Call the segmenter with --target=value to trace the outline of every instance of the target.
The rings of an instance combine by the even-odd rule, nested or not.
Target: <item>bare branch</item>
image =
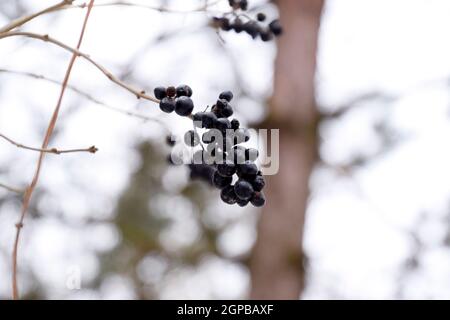
[[[19,295],[17,283],[17,255],[21,229],[23,228],[23,222],[28,209],[32,194],[39,179],[42,163],[46,153],[41,151],[33,179],[31,183],[25,192],[23,199],[21,214],[19,221],[16,225],[16,235],[14,243],[12,259],[12,291],[13,299],[18,299]],[[64,95],[73,66],[78,55],[78,49],[80,48],[84,35],[89,17],[95,0],[91,0],[88,7],[83,24],[77,45],[77,49],[73,53],[63,81],[60,94],[55,108],[46,132],[42,146],[42,150],[48,148],[49,141],[55,127]]]
[[[2,188],[8,191],[19,194],[23,194],[24,192],[24,190],[22,189],[18,189],[20,188],[10,186],[2,183],[0,183],[0,188]]]
[[[9,32],[7,33],[0,34],[0,39],[9,37],[18,36],[22,36],[26,37],[40,40],[46,42],[52,43],[64,49],[73,53],[74,55],[82,57],[88,61],[92,64],[98,69],[109,79],[113,82],[135,95],[139,99],[141,98],[147,100],[157,103],[159,103],[159,100],[151,96],[146,94],[144,90],[140,90],[133,87],[125,83],[119,79],[104,67],[95,61],[87,54],[81,52],[77,49],[71,47],[53,38],[48,35],[42,35],[29,32]]]
[[[18,18],[0,29],[0,33],[2,33],[7,32],[20,26],[37,17],[50,12],[56,11],[65,7],[69,5],[71,5],[74,0],[63,0],[63,1],[57,4],[50,7],[44,9],[33,14]]]
[[[88,147],[90,148],[78,149],[72,149],[62,150],[55,148],[40,148],[30,147],[23,144],[17,142],[0,133],[0,138],[2,138],[12,144],[20,148],[28,150],[46,153],[59,154],[69,153],[82,152],[94,153],[98,151],[98,149],[94,146]]]
[[[85,92],[78,88],[72,85],[68,84],[67,88],[83,97],[88,100],[100,106],[110,110],[116,112],[145,121],[145,122],[149,121],[156,122],[162,126],[169,131],[164,122],[157,118],[150,117],[143,114],[131,111],[125,110],[121,108],[114,106],[109,105],[90,94]],[[25,71],[20,71],[8,69],[0,68],[0,73],[6,73],[23,76],[40,80],[42,80],[58,85],[63,85],[59,80],[53,79],[43,75]]]

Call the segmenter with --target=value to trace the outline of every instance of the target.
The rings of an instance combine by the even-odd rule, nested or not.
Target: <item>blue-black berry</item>
[[[191,88],[187,85],[181,85],[176,88],[176,93],[177,97],[185,96],[190,97],[191,97],[193,92]]]
[[[232,177],[235,174],[236,170],[236,166],[233,162],[229,161],[226,161],[222,164],[218,164],[217,169],[217,171],[220,175],[228,177]]]
[[[167,88],[159,86],[161,87],[156,87],[154,90],[154,94],[157,99],[160,100],[161,100],[167,96],[166,91],[166,89]]]
[[[220,92],[219,99],[224,99],[229,102],[233,99],[233,93],[230,91],[225,91],[221,93]]]
[[[277,19],[275,20],[274,20],[269,24],[269,28],[272,32],[273,34],[277,36],[281,35],[283,31],[280,21]]]
[[[162,111],[168,113],[174,112],[176,104],[174,99],[168,97],[164,97],[160,102],[159,106]]]
[[[256,207],[260,207],[264,206],[265,202],[265,197],[263,193],[261,192],[255,192],[252,196],[250,200],[251,203]]]
[[[223,176],[216,171],[213,176],[212,181],[214,186],[220,189],[222,189],[230,185],[232,181],[232,177],[227,177]]]
[[[265,181],[263,177],[259,175],[257,175],[253,181],[251,183],[253,187],[254,190],[258,192],[262,190],[263,189],[265,185]]]
[[[245,200],[249,200],[252,196],[254,192],[254,190],[251,184],[247,181],[241,179],[239,180],[238,180],[234,186],[234,189],[236,194],[239,199]]]
[[[234,131],[235,130],[239,129],[240,125],[240,122],[236,119],[232,119],[231,122],[231,127]]]
[[[234,187],[231,185],[229,185],[222,189],[220,196],[222,200],[223,201],[228,204],[232,204],[236,203],[237,199],[237,197],[234,191]]]
[[[176,99],[175,111],[178,115],[182,116],[186,116],[190,115],[194,107],[194,105],[192,99],[186,96],[181,96]]]

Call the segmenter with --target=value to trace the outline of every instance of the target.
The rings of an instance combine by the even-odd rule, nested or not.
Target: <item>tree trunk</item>
[[[268,177],[266,193],[267,203],[263,211],[258,227],[258,237],[251,257],[250,266],[252,285],[250,297],[254,299],[298,299],[304,286],[304,257],[302,247],[303,230],[309,193],[308,186],[310,174],[316,161],[317,148],[316,131],[318,115],[316,106],[314,84],[315,76],[317,43],[323,0],[278,0],[280,18],[285,31],[278,41],[278,54],[275,64],[274,93],[270,103],[270,114],[264,125],[268,128],[280,128],[280,163],[278,175]]]

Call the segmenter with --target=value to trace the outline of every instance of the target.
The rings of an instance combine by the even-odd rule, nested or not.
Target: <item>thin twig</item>
[[[20,188],[10,186],[2,183],[0,183],[0,188],[2,188],[8,191],[19,194],[23,194],[24,192],[24,190],[22,189],[18,189]]]
[[[44,9],[33,14],[18,18],[18,19],[14,20],[0,29],[0,33],[2,33],[7,32],[16,28],[41,15],[61,9],[66,6],[71,5],[74,0],[65,0],[63,1],[50,7]]]
[[[151,96],[146,94],[144,90],[140,90],[133,87],[125,83],[119,79],[104,67],[92,59],[89,55],[79,51],[79,50],[71,47],[53,38],[48,35],[44,35],[27,32],[10,32],[6,33],[0,34],[0,39],[9,37],[18,36],[22,36],[26,37],[40,40],[46,42],[52,43],[64,49],[73,53],[74,55],[82,57],[88,61],[92,64],[98,69],[109,79],[121,87],[134,94],[138,99],[140,98],[154,102],[159,104],[159,100]]]
[[[46,153],[41,151],[37,164],[36,170],[32,181],[28,188],[26,189],[23,200],[21,214],[19,221],[16,225],[16,235],[13,249],[12,262],[12,287],[13,299],[18,299],[19,295],[17,283],[17,255],[21,229],[23,228],[23,222],[29,206],[30,200],[36,185],[39,179],[39,177],[43,160]],[[78,55],[77,52],[73,52],[70,62],[65,75],[58,100],[45,135],[44,140],[42,145],[42,149],[46,149],[48,147],[49,141],[55,127],[62,101],[73,66]],[[77,51],[80,48],[84,35],[89,17],[95,0],[91,0],[88,7],[83,24],[77,45]]]
[[[110,110],[132,117],[142,120],[145,122],[149,121],[156,122],[168,130],[165,123],[159,119],[150,117],[143,114],[131,111],[125,110],[121,108],[114,106],[109,105],[90,94],[80,89],[75,86],[68,84],[67,88],[83,97],[84,98],[98,105]],[[44,75],[26,71],[20,71],[8,69],[0,68],[0,73],[6,73],[23,76],[40,80],[42,80],[58,85],[62,85],[61,81],[44,76]]]
[[[55,148],[40,148],[30,147],[23,144],[17,142],[0,133],[0,138],[2,138],[12,144],[20,148],[33,151],[48,153],[57,154],[71,153],[80,152],[96,153],[98,150],[95,146],[88,147],[90,148],[78,149],[72,149],[62,150]]]

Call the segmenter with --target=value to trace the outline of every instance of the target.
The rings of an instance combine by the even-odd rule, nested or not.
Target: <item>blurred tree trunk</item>
[[[252,285],[250,297],[254,299],[298,299],[304,286],[304,257],[302,247],[303,228],[309,192],[308,187],[309,177],[315,163],[317,151],[316,131],[318,115],[316,106],[314,85],[318,34],[324,0],[278,0],[280,18],[285,31],[278,41],[278,54],[275,64],[274,93],[270,103],[271,109],[264,126],[268,128],[280,128],[280,169],[278,174],[268,177],[266,196],[268,200],[258,226],[258,237],[252,255],[250,263]]]

